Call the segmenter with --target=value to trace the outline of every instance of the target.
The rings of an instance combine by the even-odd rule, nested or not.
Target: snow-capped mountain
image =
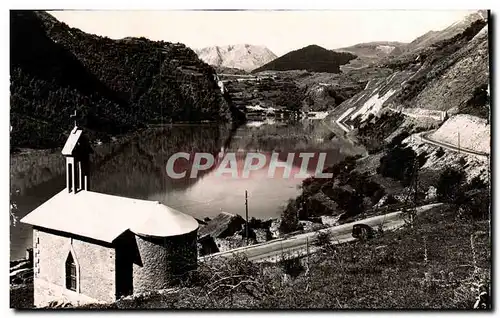
[[[239,44],[237,45],[213,46],[195,50],[199,57],[202,60],[210,65],[242,69],[246,71],[251,71],[275,59],[277,56],[265,46],[261,46],[246,44]]]

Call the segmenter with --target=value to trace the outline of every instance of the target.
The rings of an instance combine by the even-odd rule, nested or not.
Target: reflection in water
[[[235,129],[227,126],[205,125],[172,125],[167,127],[147,130],[136,136],[114,156],[94,165],[94,170],[91,176],[91,187],[93,191],[142,199],[156,200],[199,218],[215,216],[221,211],[244,215],[244,192],[248,190],[249,202],[249,216],[259,218],[277,217],[288,200],[297,196],[302,179],[282,178],[284,168],[278,168],[274,178],[268,177],[269,161],[261,169],[251,172],[248,178],[240,178],[246,152],[260,152],[269,159],[273,152],[278,152],[280,160],[285,161],[289,153],[296,153],[295,159],[291,165],[292,175],[300,169],[301,161],[298,157],[298,152],[327,152],[327,164],[335,163],[343,157],[343,153],[352,151],[338,141],[328,141],[329,132],[320,125],[305,121],[293,124],[249,125]],[[226,153],[235,151],[239,170],[239,178],[231,178],[229,174],[218,175],[214,168],[198,172],[197,178],[190,178],[190,169],[195,152],[211,153],[216,159],[221,151]],[[49,181],[27,190],[15,199],[18,206],[18,217],[22,217],[61,190],[64,186],[64,176],[58,175]],[[32,244],[30,227],[18,223],[15,228],[11,226],[11,259],[23,257],[25,248]],[[175,171],[187,171],[185,178],[173,179],[166,174],[166,164],[170,156],[177,152],[185,152],[191,154],[189,162],[183,159],[176,161]],[[308,171],[314,172],[318,155],[311,160]]]

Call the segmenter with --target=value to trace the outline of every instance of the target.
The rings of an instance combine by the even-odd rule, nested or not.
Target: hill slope
[[[275,59],[277,56],[265,46],[259,46],[247,44],[238,44],[240,45],[213,46],[195,50],[199,57],[201,59],[207,63],[215,66],[241,69],[247,71],[251,71]]]
[[[406,45],[406,43],[399,42],[383,41],[373,41],[375,42],[362,43],[356,44],[352,46],[341,48],[336,49],[333,51],[340,52],[348,52],[358,56],[359,57],[377,57],[386,56],[396,51],[397,52],[401,47]]]
[[[379,41],[375,41],[377,42],[361,43],[347,47],[336,49],[332,51],[339,52],[345,52],[353,54],[357,56],[357,58],[350,61],[350,63],[343,66],[342,69],[349,68],[360,68],[376,62],[385,57],[391,55],[396,55],[401,53],[401,48],[408,44],[405,43],[397,42]]]
[[[111,134],[124,133],[153,122],[215,120],[228,120],[231,116],[231,111],[215,81],[213,68],[201,61],[194,52],[182,44],[150,41],[144,38],[129,38],[114,40],[85,33],[58,21],[48,13],[28,11],[10,11],[11,100],[11,146],[16,147],[34,147],[39,148],[60,146],[72,125],[69,117],[76,109],[78,123],[92,133],[91,137],[105,138]]]
[[[348,53],[339,53],[331,51],[316,45],[311,45],[288,53],[254,70],[253,72],[270,71],[304,70],[316,72],[340,73],[340,66],[349,63],[349,61],[355,59],[355,55]]]
[[[487,16],[487,11],[482,10],[471,14],[456,22],[442,30],[438,31],[430,31],[419,37],[407,45],[404,49],[405,52],[412,51],[428,47],[434,44],[444,40],[450,39],[459,34],[464,32],[470,25],[476,21],[480,20],[484,20]]]
[[[485,118],[489,117],[489,110],[486,101],[482,96],[489,81],[489,61],[487,21],[480,19],[470,24],[463,32],[456,35],[452,38],[438,42],[427,48],[410,54],[404,54],[390,59],[376,66],[391,69],[391,74],[385,77],[371,80],[367,85],[364,90],[345,102],[332,112],[332,117],[337,118],[347,113],[344,122],[355,127],[367,120],[370,114],[377,115],[385,108],[398,109],[406,112],[410,109],[421,110],[446,111],[450,114],[455,113],[468,113]]]

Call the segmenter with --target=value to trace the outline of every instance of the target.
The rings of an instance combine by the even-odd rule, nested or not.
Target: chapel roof
[[[198,222],[192,217],[156,201],[141,200],[105,194],[89,191],[81,191],[77,193],[69,193],[66,188],[24,217],[21,222],[27,224],[77,235],[111,243],[125,231],[130,230],[134,233],[140,235],[158,237],[166,237],[180,235],[192,232],[198,228]]]

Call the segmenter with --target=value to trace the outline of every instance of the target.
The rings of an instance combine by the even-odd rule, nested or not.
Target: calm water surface
[[[346,148],[345,144],[328,139],[331,135],[325,127],[313,121],[303,121],[296,123],[250,123],[236,129],[213,125],[177,125],[144,131],[124,146],[113,157],[94,163],[90,186],[93,191],[141,199],[156,200],[198,218],[212,217],[223,211],[241,215],[245,215],[244,194],[248,190],[249,216],[264,219],[279,216],[288,200],[300,194],[299,186],[303,179],[289,178],[282,178],[283,169],[278,169],[274,178],[268,177],[268,164],[259,170],[251,172],[248,178],[231,178],[228,174],[221,176],[216,174],[216,169],[199,172],[197,178],[172,179],[167,174],[165,169],[168,158],[176,152],[186,152],[192,154],[199,152],[212,153],[216,158],[221,153],[235,152],[240,173],[247,152],[260,152],[269,159],[273,152],[278,152],[280,160],[285,161],[289,153],[308,152],[327,152],[327,164],[335,163],[354,150]],[[65,180],[63,175],[54,175],[48,181],[28,189],[13,198],[18,206],[17,216],[21,218],[64,188]],[[32,232],[30,226],[18,223],[10,226],[11,252],[11,259],[23,258],[25,249],[32,246]],[[175,167],[176,171],[187,170],[189,176],[189,163],[180,159]],[[292,166],[292,175],[299,170],[301,162],[297,154]],[[307,170],[312,173],[316,167],[316,155]]]

